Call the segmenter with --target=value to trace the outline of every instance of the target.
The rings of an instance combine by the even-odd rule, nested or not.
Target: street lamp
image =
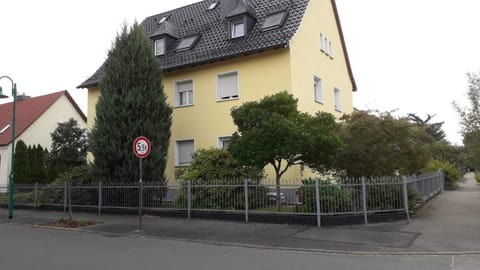
[[[6,76],[2,76],[1,75],[0,80],[4,78],[9,79],[12,85],[13,106],[12,127],[12,146],[11,163],[11,167],[9,187],[8,213],[8,218],[11,219],[13,218],[14,188],[14,162],[15,140],[16,118],[16,102],[17,94],[16,85],[10,77]],[[0,88],[0,98],[7,98],[9,97],[4,94],[1,87]]]

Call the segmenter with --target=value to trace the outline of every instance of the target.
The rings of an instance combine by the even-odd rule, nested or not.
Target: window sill
[[[315,100],[315,104],[316,103],[323,105],[324,105],[323,101],[321,101]]]
[[[191,165],[191,163],[189,164],[178,165],[178,164],[173,167],[175,168],[183,168],[187,167]]]
[[[335,108],[335,111],[341,113],[342,113],[341,109]]]
[[[224,102],[232,101],[241,99],[239,97],[235,97],[235,98],[222,99],[218,100],[220,99],[217,99],[217,103]]]
[[[186,105],[177,105],[173,107],[175,108],[179,108],[192,107],[195,105],[193,104],[190,104]]]

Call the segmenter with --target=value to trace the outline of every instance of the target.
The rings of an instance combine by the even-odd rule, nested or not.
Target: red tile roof
[[[62,91],[54,93],[31,98],[16,102],[16,139],[26,130],[49,108],[61,97],[65,95],[69,100],[85,121],[86,121],[86,117],[67,91]],[[0,130],[12,123],[13,106],[13,102],[0,105]],[[0,134],[0,147],[11,143],[12,128],[10,127]]]

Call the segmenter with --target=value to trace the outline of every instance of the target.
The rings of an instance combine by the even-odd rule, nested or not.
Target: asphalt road
[[[61,270],[90,269],[140,270],[157,269],[227,269],[231,270],[240,269],[347,269],[355,270],[396,269],[449,270],[480,269],[480,256],[367,256],[333,255],[319,253],[297,252],[268,249],[246,248],[150,238],[139,236],[111,236],[95,233],[72,231],[55,230],[10,224],[0,224],[0,269],[16,270],[35,269]]]

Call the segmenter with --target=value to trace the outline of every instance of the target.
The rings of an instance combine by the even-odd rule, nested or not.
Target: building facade
[[[61,91],[54,93],[31,98],[27,97],[19,98],[16,104],[16,133],[15,140],[22,140],[28,145],[40,145],[44,148],[50,150],[52,141],[50,134],[57,128],[58,123],[65,122],[72,118],[76,120],[81,128],[87,128],[87,118],[67,91]],[[6,187],[9,182],[9,177],[11,170],[12,130],[13,102],[0,105],[0,187]]]
[[[174,109],[166,175],[170,182],[175,180],[175,168],[190,164],[192,152],[201,148],[226,147],[230,136],[236,129],[230,114],[232,107],[239,106],[248,101],[253,101],[285,90],[297,97],[300,111],[312,113],[319,111],[329,112],[338,117],[353,112],[353,93],[356,89],[334,0],[206,0],[194,4],[146,18],[142,24],[146,34],[150,38],[152,49],[159,60],[164,72],[163,82],[168,101]],[[88,127],[92,129],[96,103],[101,93],[99,86],[102,74],[102,67],[78,88],[88,88],[89,101],[88,110]],[[304,175],[299,166],[290,170],[286,178],[297,178]]]

